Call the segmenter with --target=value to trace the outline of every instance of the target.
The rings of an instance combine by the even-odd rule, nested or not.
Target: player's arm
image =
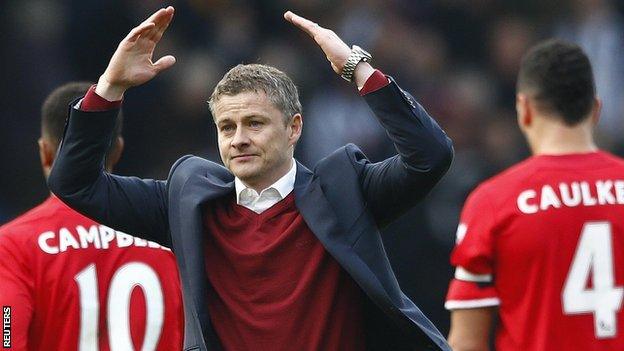
[[[381,77],[382,83],[363,96],[387,132],[398,151],[398,155],[379,163],[371,164],[363,156],[353,161],[359,172],[364,196],[379,226],[384,226],[410,208],[424,196],[438,181],[450,166],[453,154],[452,142],[439,126],[415,100],[391,79]],[[312,37],[325,54],[335,72],[340,74],[349,56],[351,50],[334,32],[288,11],[284,17]],[[355,67],[354,80],[358,87],[364,87],[369,81],[383,75],[366,62],[361,62]]]
[[[118,111],[114,109],[101,111],[83,111],[78,107],[73,107],[61,146],[48,181],[49,188],[66,203],[80,212],[98,221],[115,228],[169,246],[167,214],[165,183],[151,180],[144,180],[133,177],[119,177],[104,172],[104,158],[110,143]],[[109,101],[121,100],[125,91],[131,87],[145,83],[176,62],[173,56],[166,56],[152,63],[152,54],[173,16],[173,7],[160,10],[132,30],[120,43],[112,57],[106,70],[99,80],[95,92],[99,97]]]
[[[451,311],[451,327],[448,339],[449,343],[454,351],[489,351],[490,332],[492,329],[496,311],[496,307],[486,307],[482,308],[458,309]]]
[[[495,207],[492,203],[487,187],[481,186],[470,194],[462,211],[460,223],[457,230],[457,243],[451,255],[451,262],[456,268],[454,277],[450,282],[445,304],[445,308],[451,312],[451,324],[449,336],[449,343],[454,351],[484,351],[489,350],[490,337],[500,301],[494,278],[494,242],[496,223]]]
[[[451,313],[451,323],[448,341],[454,351],[489,351],[489,343],[494,322],[500,301],[489,274],[473,274],[458,266],[455,276],[450,285],[445,306]]]
[[[24,351],[28,351],[28,333],[33,313],[33,304],[32,287],[33,281],[28,267],[21,256],[22,251],[16,248],[14,244],[0,230],[0,306],[2,306],[3,326],[3,330],[7,330],[4,324],[8,321],[10,324],[10,340],[3,339],[3,350]],[[7,343],[8,342],[11,344],[9,348]]]

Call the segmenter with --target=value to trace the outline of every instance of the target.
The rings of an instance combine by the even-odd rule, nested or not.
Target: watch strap
[[[349,82],[353,82],[353,76],[356,66],[362,61],[366,62],[370,62],[372,58],[370,54],[358,46],[353,44],[351,51],[343,68],[340,75],[342,78]]]

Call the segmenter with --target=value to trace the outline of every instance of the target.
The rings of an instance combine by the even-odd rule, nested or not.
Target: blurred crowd
[[[594,66],[598,93],[604,104],[598,131],[601,147],[619,154],[624,153],[624,4],[607,0],[342,0],[174,0],[166,2],[154,0],[3,0],[0,6],[0,46],[3,52],[0,67],[0,137],[5,148],[0,154],[0,223],[6,222],[45,198],[47,193],[40,170],[36,142],[39,135],[39,113],[43,98],[56,86],[70,80],[97,81],[118,42],[128,31],[156,8],[171,4],[177,8],[174,19],[155,56],[172,53],[177,59],[177,65],[151,82],[128,92],[124,103],[126,151],[115,173],[164,179],[172,163],[182,154],[194,154],[218,161],[216,135],[206,101],[216,83],[233,64],[258,62],[276,66],[290,75],[298,86],[304,110],[304,135],[296,151],[296,158],[309,166],[348,141],[359,145],[372,160],[382,160],[395,152],[384,132],[354,88],[336,76],[315,44],[283,20],[282,14],[289,9],[335,31],[349,44],[356,43],[374,54],[374,64],[414,95],[453,139],[456,153],[451,170],[424,203],[386,230],[384,239],[399,279],[413,298],[445,332],[448,327],[448,317],[442,306],[452,269],[448,261],[463,200],[477,183],[530,155],[515,121],[515,78],[522,54],[538,40],[555,35],[578,43],[586,50]]]

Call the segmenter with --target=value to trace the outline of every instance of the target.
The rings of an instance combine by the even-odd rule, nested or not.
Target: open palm
[[[128,35],[122,40],[112,57],[106,70],[100,79],[99,86],[103,84],[103,97],[112,100],[117,100],[128,88],[142,84],[150,80],[160,72],[172,66],[175,62],[175,58],[170,55],[165,56],[153,63],[153,53],[173,17],[174,7],[167,7],[156,12],[138,26],[132,29]]]

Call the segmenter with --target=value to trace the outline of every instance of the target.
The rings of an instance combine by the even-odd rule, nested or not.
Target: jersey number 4
[[[588,222],[584,224],[579,241],[563,290],[563,311],[567,314],[578,314],[593,313],[595,333],[596,338],[611,338],[617,335],[617,320],[616,313],[620,310],[624,291],[623,287],[615,287],[614,274],[614,264],[612,248],[612,230],[609,222]],[[591,277],[592,287],[588,288],[590,273]]]
[[[108,336],[111,351],[124,350],[134,350],[130,330],[130,318],[129,314],[131,294],[135,287],[140,287],[145,297],[146,307],[146,329],[143,344],[140,350],[155,350],[161,333],[164,317],[164,306],[162,288],[158,276],[150,266],[139,262],[131,262],[120,267],[114,274],[110,283],[107,302],[107,314]],[[97,277],[95,264],[90,264],[75,276],[80,291],[80,315],[81,321],[78,351],[98,351],[98,336],[99,302]]]

